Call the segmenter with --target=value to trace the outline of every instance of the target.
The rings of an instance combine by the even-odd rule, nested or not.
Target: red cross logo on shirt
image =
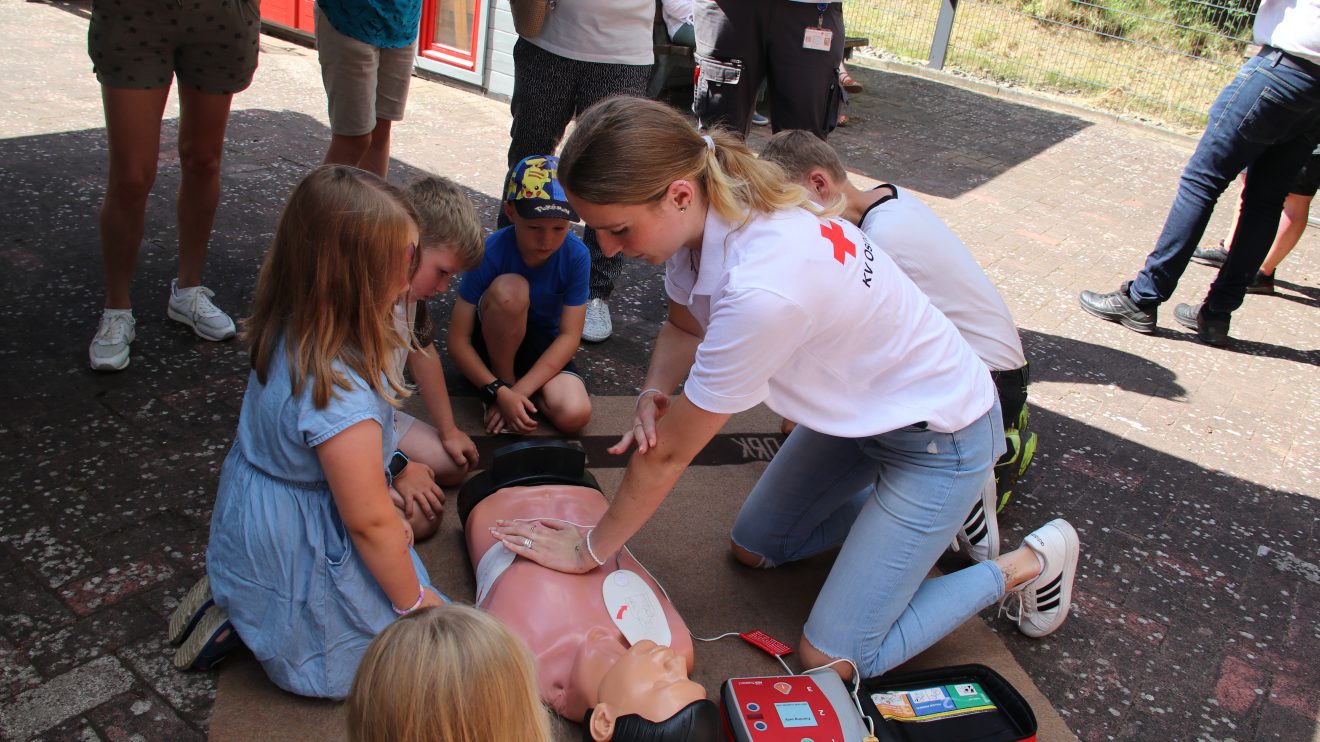
[[[834,258],[842,264],[846,264],[845,255],[856,256],[856,245],[845,237],[842,226],[836,222],[820,225],[821,235],[830,241],[834,248]]]

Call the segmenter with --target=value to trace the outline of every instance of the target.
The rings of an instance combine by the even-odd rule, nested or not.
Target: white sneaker
[[[96,333],[89,346],[89,357],[91,369],[102,371],[120,371],[127,367],[130,361],[130,344],[135,338],[135,321],[130,310],[104,309]]]
[[[608,305],[602,298],[591,298],[587,304],[585,321],[582,336],[583,340],[594,343],[603,341],[609,338],[612,333],[612,322]]]
[[[966,519],[961,530],[957,533],[954,546],[975,561],[980,562],[997,558],[1000,553],[1000,541],[996,510],[996,489],[994,480],[990,479],[986,486],[982,489],[981,497],[973,507]]]
[[[207,340],[218,341],[227,340],[236,334],[235,323],[227,314],[212,303],[213,291],[202,286],[181,289],[177,288],[177,278],[171,282],[170,297],[167,310],[168,317],[192,328],[197,335]]]
[[[1041,574],[1006,595],[1000,605],[1000,612],[1017,622],[1020,632],[1031,637],[1043,637],[1059,629],[1070,611],[1071,596],[1079,559],[1079,540],[1075,529],[1062,518],[1050,521],[1027,536],[1023,544],[1035,551],[1044,564]],[[1011,602],[1017,603],[1015,616],[1010,607]]]

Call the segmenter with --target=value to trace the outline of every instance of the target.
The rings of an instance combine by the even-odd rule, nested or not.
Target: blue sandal
[[[170,620],[168,630],[168,640],[171,645],[179,646],[193,630],[205,612],[214,602],[209,586],[209,577],[204,574],[188,591],[180,600]]]
[[[204,613],[187,639],[176,651],[173,662],[178,670],[207,670],[214,666],[240,645],[241,641],[226,612],[217,605],[211,605]]]

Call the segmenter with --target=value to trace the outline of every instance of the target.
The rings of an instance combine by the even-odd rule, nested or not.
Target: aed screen
[[[791,702],[787,703],[778,703],[774,704],[783,727],[787,728],[816,726],[817,724],[814,714],[809,704],[805,702]]]

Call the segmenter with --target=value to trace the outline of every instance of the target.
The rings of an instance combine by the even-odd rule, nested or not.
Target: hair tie
[[[707,149],[711,151],[715,151],[715,144],[711,136],[707,135],[702,135],[702,139],[705,141]]]

